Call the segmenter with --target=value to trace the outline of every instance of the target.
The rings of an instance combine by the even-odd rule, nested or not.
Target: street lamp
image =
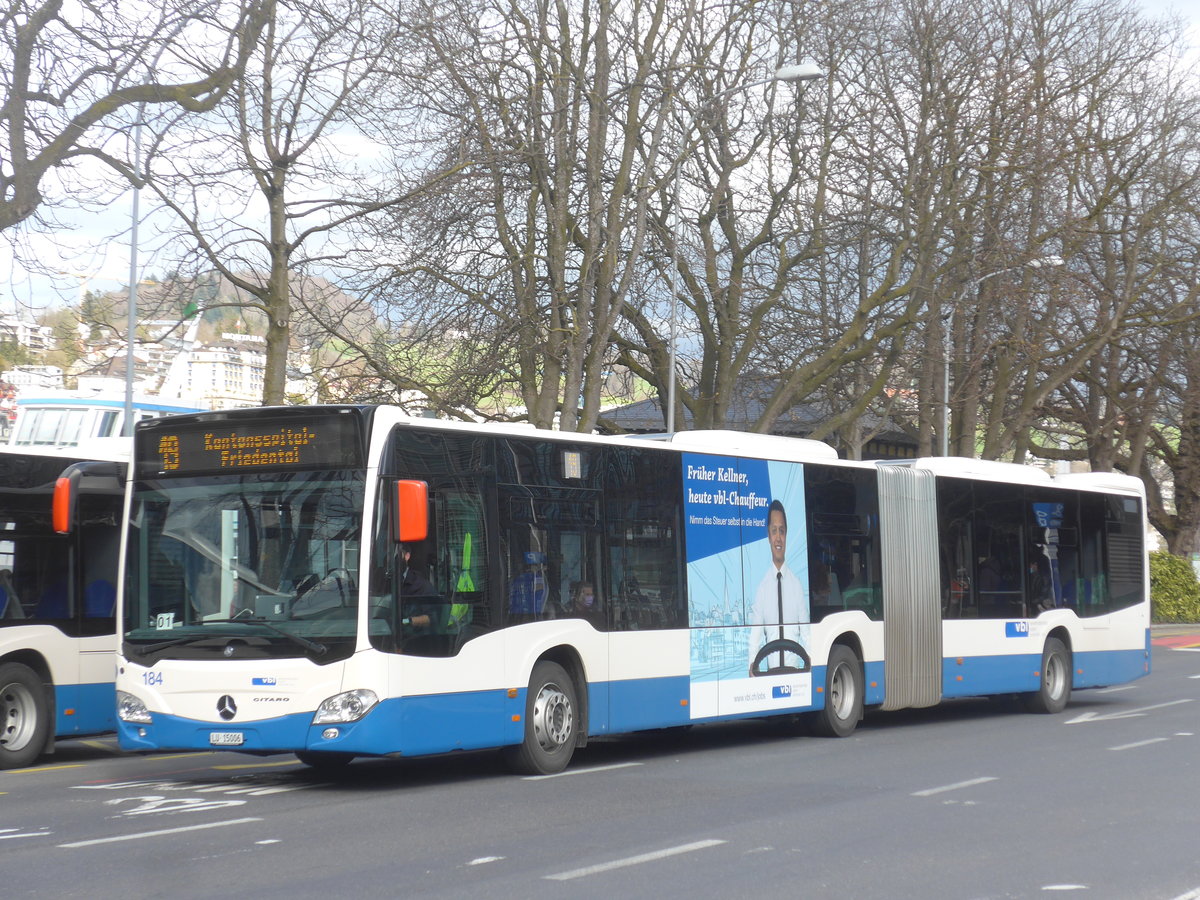
[[[976,278],[970,282],[951,299],[947,313],[943,317],[943,359],[944,365],[941,408],[941,457],[949,456],[950,408],[949,404],[950,380],[951,332],[950,320],[961,301],[970,293],[975,292],[982,283],[992,278],[1025,268],[1036,269],[1051,266],[1062,266],[1065,262],[1060,256],[1046,256],[1031,259],[1022,263],[997,270]]]
[[[140,193],[141,133],[146,106],[144,102],[139,104],[137,119],[134,128],[134,149],[133,168],[134,176],[131,216],[129,290],[127,306],[125,391],[124,402],[124,420],[122,426],[122,435],[132,437],[134,422],[134,377],[135,357],[134,344],[136,328],[139,273],[138,268],[138,231],[140,215],[139,206]]]
[[[140,204],[140,178],[142,129],[147,106],[146,100],[138,104],[137,116],[133,132],[134,151],[132,171],[134,176],[131,213],[129,288],[126,329],[126,359],[123,436],[133,437],[134,421],[134,379],[135,359],[134,344],[136,328],[139,276],[138,268]],[[192,21],[199,21],[206,12],[216,4],[216,0],[209,0],[198,9],[184,13],[182,17],[168,33],[159,38],[159,45],[147,68],[150,73],[158,73],[160,59],[172,46],[174,41]]]
[[[680,297],[680,261],[679,250],[682,228],[682,214],[680,206],[681,179],[686,142],[696,124],[698,117],[708,106],[725,97],[773,82],[807,82],[825,77],[824,71],[814,63],[806,61],[782,66],[770,77],[730,88],[715,94],[703,102],[681,130],[678,149],[673,166],[672,202],[673,211],[671,265],[672,269],[669,321],[669,372],[666,426],[667,433],[675,432],[677,365],[678,308]]]

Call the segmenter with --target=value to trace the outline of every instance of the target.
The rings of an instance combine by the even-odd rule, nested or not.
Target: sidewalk
[[[1175,648],[1186,648],[1195,647],[1200,648],[1200,624],[1152,624],[1151,629],[1151,642],[1153,646],[1159,646]]]

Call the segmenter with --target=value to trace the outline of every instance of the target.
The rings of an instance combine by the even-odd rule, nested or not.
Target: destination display
[[[362,455],[357,416],[338,415],[305,420],[262,420],[240,422],[233,420],[187,423],[174,427],[156,425],[138,433],[138,459],[159,474],[165,475],[303,468],[360,466]]]

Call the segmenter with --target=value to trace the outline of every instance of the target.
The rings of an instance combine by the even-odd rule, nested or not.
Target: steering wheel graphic
[[[811,671],[812,666],[810,657],[802,645],[792,640],[784,639],[777,639],[768,642],[758,651],[749,669],[749,675],[753,677],[802,673]],[[800,666],[781,665],[770,668],[765,671],[759,671],[759,667],[768,657],[782,652],[790,653],[800,658]]]

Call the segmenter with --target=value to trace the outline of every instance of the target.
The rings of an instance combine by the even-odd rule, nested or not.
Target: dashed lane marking
[[[1158,737],[1108,748],[1113,751],[1119,751],[1141,747],[1169,740],[1168,738],[1162,737]]]
[[[589,774],[626,768],[640,766],[644,763],[636,762],[631,762],[627,763],[623,763],[567,770],[562,772],[549,775],[531,776],[526,776],[521,780],[532,781],[537,781],[576,775]]]
[[[974,786],[997,780],[997,777],[987,776],[969,780],[927,789],[915,792],[910,796],[921,797],[926,797],[950,791],[952,791]]]
[[[543,877],[548,880],[565,881],[659,860],[724,844],[726,841],[718,839],[710,839],[625,858],[555,874]]]
[[[243,824],[262,821],[262,818],[248,817],[239,819],[228,820],[138,833],[59,844],[59,848],[77,848],[142,839],[179,833]]]

